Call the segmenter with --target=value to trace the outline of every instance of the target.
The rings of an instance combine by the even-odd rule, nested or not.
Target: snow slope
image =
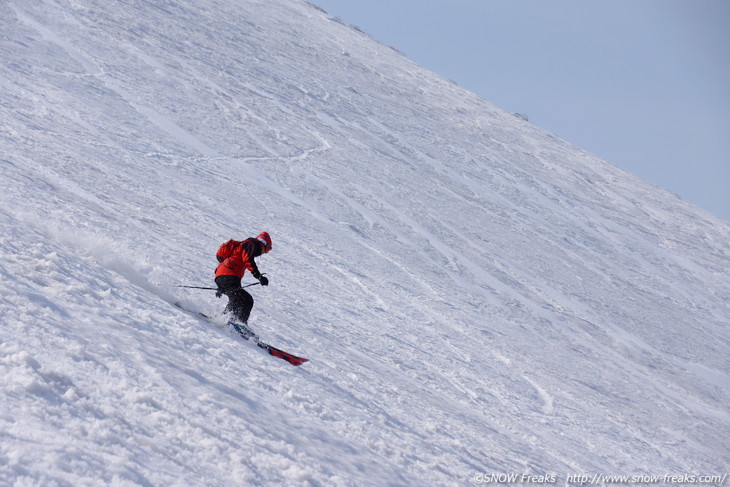
[[[454,85],[307,3],[290,0],[103,1],[95,0],[27,0],[4,2],[0,22],[0,385],[0,484],[21,486],[470,485],[491,473],[551,475],[563,486],[572,474],[722,475],[730,470],[730,224],[587,153]],[[251,288],[256,301],[251,324],[265,341],[312,360],[297,369],[236,338],[224,325],[223,302],[209,292],[176,288],[177,284],[211,285],[215,249],[223,240],[254,235],[269,230],[275,249],[258,263],[272,285]],[[174,306],[175,302],[215,316],[212,324]]]

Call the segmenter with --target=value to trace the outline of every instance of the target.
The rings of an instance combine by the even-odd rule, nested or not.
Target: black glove
[[[219,288],[216,292],[216,297],[219,298],[223,295],[223,292],[221,288]]]
[[[263,286],[267,286],[269,281],[268,282],[268,278],[265,277],[265,275],[257,271],[253,272],[252,273],[253,277],[259,280],[260,284]]]

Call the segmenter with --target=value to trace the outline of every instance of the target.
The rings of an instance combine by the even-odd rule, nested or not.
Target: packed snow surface
[[[309,3],[291,0],[199,0],[191,1],[13,0],[2,2],[0,52],[0,484],[14,486],[471,485],[496,474],[532,474],[565,486],[575,474],[718,475],[730,471],[730,225],[446,81]],[[209,291],[177,288],[180,284],[211,286],[217,245],[230,238],[241,239],[269,231],[274,250],[257,261],[272,283],[250,288],[256,302],[250,324],[266,342],[312,360],[298,368],[264,353],[226,328],[222,301]]]

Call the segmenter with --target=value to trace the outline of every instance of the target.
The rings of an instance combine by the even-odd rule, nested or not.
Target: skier
[[[241,288],[241,281],[246,270],[250,271],[254,278],[258,279],[262,286],[268,286],[268,278],[261,274],[254,259],[270,251],[272,247],[272,240],[267,232],[262,232],[255,238],[249,238],[243,241],[230,240],[220,246],[216,254],[219,263],[215,272],[215,282],[218,288],[216,294],[217,298],[224,294],[230,299],[224,311],[233,315],[230,322],[238,331],[235,321],[246,325],[254,303],[252,296],[245,290]]]
[[[262,286],[267,286],[269,281],[264,275],[260,273],[254,259],[270,251],[272,247],[272,241],[270,235],[266,232],[262,232],[255,238],[249,238],[243,241],[230,240],[220,246],[216,254],[219,264],[215,272],[215,282],[217,286],[216,296],[220,297],[224,294],[230,299],[224,311],[232,315],[228,323],[246,340],[251,340],[260,348],[264,349],[271,355],[285,360],[294,366],[298,366],[310,360],[306,358],[299,357],[272,346],[260,340],[253,330],[248,327],[247,322],[254,303],[253,297],[241,287],[241,281],[246,270],[249,270]]]

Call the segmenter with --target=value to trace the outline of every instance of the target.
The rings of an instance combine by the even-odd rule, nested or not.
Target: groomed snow
[[[42,0],[5,3],[0,19],[0,400],[0,486],[471,485],[491,474],[553,475],[560,486],[573,474],[725,475],[730,468],[730,225],[438,77],[311,4],[289,0],[144,1]],[[226,330],[221,301],[209,291],[177,289],[176,284],[211,285],[217,245],[230,238],[241,239],[265,230],[273,236],[274,250],[258,261],[271,286],[251,288],[256,301],[251,324],[264,341],[312,360],[299,368],[272,357]],[[173,304],[214,316],[209,322]]]

